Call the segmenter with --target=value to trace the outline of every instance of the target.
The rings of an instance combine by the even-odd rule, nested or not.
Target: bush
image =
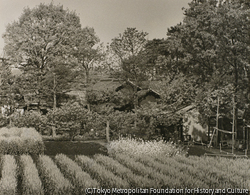
[[[73,188],[71,184],[63,175],[58,168],[54,163],[50,157],[42,155],[40,155],[38,159],[37,165],[39,173],[43,182],[45,190],[45,194],[54,195],[68,195],[72,194],[72,188]]]
[[[59,154],[55,156],[55,161],[60,168],[60,169],[65,176],[70,179],[74,186],[74,193],[77,194],[84,194],[86,188],[96,188],[99,186],[100,186],[97,181],[92,179],[89,174],[83,171],[82,171],[81,167],[77,165],[77,163],[72,160],[65,155],[63,154]]]
[[[77,102],[73,103],[68,103],[59,108],[57,108],[48,112],[46,116],[47,116],[48,123],[51,124],[55,125],[55,127],[57,131],[58,134],[60,131],[64,133],[68,133],[72,141],[74,137],[80,134],[80,132],[85,130],[85,126],[87,118],[87,114],[88,110],[86,109],[78,103]]]
[[[40,112],[34,111],[31,110],[26,112],[22,115],[20,115],[11,119],[14,126],[21,128],[22,127],[34,128],[39,132],[41,133],[47,130],[48,130],[47,122],[47,118],[46,116],[41,114]]]
[[[15,155],[22,154],[40,154],[44,152],[44,144],[42,138],[42,136],[33,128],[19,128],[13,127],[11,128],[1,128],[0,131],[0,153],[5,154],[11,154]]]
[[[38,174],[38,171],[31,157],[31,156],[26,155],[22,155],[21,157],[20,155],[20,168],[22,180],[22,194],[25,195],[32,195],[34,194],[39,195],[43,195],[44,193],[41,181]]]
[[[1,194],[7,195],[11,195],[16,194],[17,190],[17,174],[16,176],[17,170],[17,165],[13,156],[9,155],[4,155],[2,161],[3,159],[2,166],[2,176],[0,182],[0,190]]]
[[[121,153],[126,154],[141,155],[145,155],[153,157],[161,156],[165,156],[182,155],[186,154],[188,152],[184,148],[172,143],[166,142],[162,140],[156,141],[157,140],[151,141],[145,141],[141,139],[126,138],[122,138],[120,139],[115,141],[111,141],[108,147],[108,154],[113,155]]]

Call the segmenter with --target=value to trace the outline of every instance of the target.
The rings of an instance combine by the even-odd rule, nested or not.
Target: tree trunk
[[[107,121],[106,132],[106,140],[108,144],[110,142],[109,133],[110,129],[109,124],[109,120]]]
[[[53,73],[54,79],[53,85],[54,83],[53,90],[53,110],[57,109],[56,108],[56,102],[57,104],[56,99],[56,77],[55,73]],[[56,131],[55,124],[53,124],[52,129],[52,137],[55,137],[56,135]]]
[[[56,108],[57,103],[56,100],[56,76],[54,72],[53,76],[54,74],[54,80],[53,84],[54,82],[53,91],[53,110],[57,109]]]
[[[134,103],[133,101],[134,107],[134,111],[136,116],[135,119],[134,127],[136,130],[137,126],[137,115],[138,103],[139,105],[138,101],[137,86],[137,85],[133,87],[133,99]]]
[[[89,70],[87,69],[85,69],[85,82],[87,86],[89,83]]]

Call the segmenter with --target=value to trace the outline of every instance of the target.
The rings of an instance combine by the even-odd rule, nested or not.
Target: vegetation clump
[[[16,128],[18,127],[6,128],[5,127],[0,129],[0,153],[3,154],[10,154],[14,155],[27,154],[42,154],[44,151],[44,142],[43,144],[42,136],[33,128]]]
[[[133,155],[137,155],[139,156],[144,155],[153,157],[162,156],[168,156],[183,155],[187,154],[187,149],[171,142],[166,142],[162,139],[158,141],[157,140],[149,141],[145,141],[141,139],[129,138],[119,138],[121,139],[110,142],[108,148],[108,152],[110,155],[114,155],[122,153],[124,154]]]

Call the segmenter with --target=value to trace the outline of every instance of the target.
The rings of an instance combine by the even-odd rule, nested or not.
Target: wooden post
[[[215,145],[217,148],[218,144],[218,129],[219,115],[219,98],[218,96],[217,103],[217,107],[216,122],[216,132]]]
[[[110,140],[109,137],[109,133],[110,129],[109,124],[109,120],[107,120],[106,133],[106,140],[108,144]]]

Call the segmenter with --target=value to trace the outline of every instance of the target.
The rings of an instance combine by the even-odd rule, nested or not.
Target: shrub
[[[115,188],[113,187],[120,188],[129,188],[130,186],[127,182],[120,177],[119,177],[115,175],[111,172],[104,168],[104,167],[97,163],[92,159],[88,157],[83,155],[80,155],[76,157],[76,162],[85,170],[89,172],[90,172],[91,176],[92,176],[98,180],[103,187],[108,188]]]
[[[43,195],[44,193],[41,181],[38,174],[38,171],[31,157],[31,156],[26,155],[22,155],[21,157],[20,155],[20,168],[22,180],[22,194],[25,195],[32,195],[34,194],[39,195]]]
[[[71,184],[63,175],[58,168],[54,163],[50,157],[42,155],[40,155],[38,159],[37,164],[38,170],[44,185],[45,190],[45,194],[54,195],[67,195],[72,194],[72,188],[73,188]]]
[[[59,154],[55,156],[55,161],[60,168],[61,172],[68,178],[70,179],[70,180],[74,186],[74,193],[77,194],[84,194],[86,188],[96,188],[99,186],[100,186],[97,181],[91,178],[89,174],[83,171],[82,171],[81,167],[77,165],[77,163],[72,160],[65,155],[63,154]]]
[[[19,128],[14,127],[10,128],[1,128],[0,131],[0,153],[5,154],[14,154],[12,155],[21,154],[40,154],[44,152],[44,144],[41,135],[33,128]]]
[[[47,118],[46,116],[41,114],[40,112],[34,111],[31,110],[26,112],[22,115],[20,115],[17,117],[12,118],[12,123],[17,127],[21,128],[23,127],[34,128],[39,132],[41,133],[48,129],[47,124]]]
[[[68,134],[69,134],[71,140],[73,140],[75,136],[76,136],[81,133],[80,132],[85,130],[84,128],[84,124],[86,124],[88,110],[86,109],[78,103],[76,102],[73,103],[69,102],[59,108],[57,108],[48,112],[46,116],[47,116],[48,123],[53,124],[55,125],[56,129]]]
[[[16,176],[17,170],[17,165],[13,156],[9,155],[4,155],[2,161],[2,176],[0,182],[0,190],[1,194],[7,195],[11,195],[16,194],[17,190],[17,174]]]
[[[156,141],[157,140],[151,141],[144,141],[141,139],[125,138],[121,138],[121,139],[114,141],[110,142],[109,146],[108,147],[108,152],[110,155],[114,155],[118,153],[130,154],[139,155],[145,155],[153,157],[160,156],[169,156],[186,154],[187,151],[185,150],[181,147],[179,147],[175,144],[163,141],[164,140]]]

